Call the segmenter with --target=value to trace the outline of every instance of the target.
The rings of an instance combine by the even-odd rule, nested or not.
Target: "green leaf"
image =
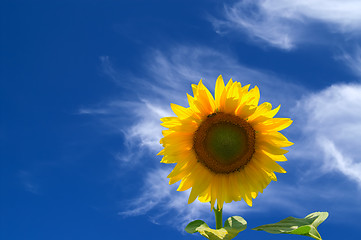
[[[247,226],[247,222],[241,217],[237,216],[235,216],[228,218],[225,222],[224,227],[219,229],[211,229],[204,221],[200,220],[196,220],[188,224],[185,229],[186,232],[191,233],[199,232],[200,234],[208,239],[213,240],[230,240],[237,236],[239,232],[245,230]]]
[[[328,212],[315,212],[308,215],[304,218],[299,218],[289,217],[278,222],[277,223],[264,225],[252,229],[255,230],[264,231],[275,234],[281,234],[279,233],[288,234],[295,234],[299,235],[308,236],[318,240],[323,240],[317,230],[317,228],[322,222],[326,220],[328,216]]]

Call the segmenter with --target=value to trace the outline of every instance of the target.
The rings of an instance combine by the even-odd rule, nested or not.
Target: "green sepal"
[[[269,233],[278,234],[282,233],[283,234],[294,234],[306,236],[319,240],[323,240],[317,230],[317,228],[322,222],[326,220],[328,216],[328,212],[315,212],[308,215],[304,218],[299,218],[289,217],[278,222],[273,224],[268,224],[257,227],[251,230],[265,231]]]
[[[219,229],[213,229],[208,226],[205,222],[201,220],[197,220],[193,221],[186,226],[185,231],[192,234],[192,233],[199,232],[200,234],[208,239],[213,240],[230,240],[234,238],[238,235],[238,233],[246,229],[247,227],[247,223],[242,217],[236,216],[234,216],[227,219],[224,224],[224,227]]]

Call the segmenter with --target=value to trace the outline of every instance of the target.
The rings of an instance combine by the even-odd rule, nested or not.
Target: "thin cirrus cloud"
[[[189,194],[189,190],[182,192],[177,192],[177,184],[169,185],[167,177],[172,168],[165,166],[162,168],[157,168],[147,173],[146,175],[141,193],[136,199],[131,199],[127,205],[126,210],[118,213],[121,217],[137,216],[146,214],[152,222],[157,224],[160,223],[170,225],[176,228],[180,231],[183,231],[184,227],[191,221],[195,219],[200,218],[203,216],[208,216],[210,211],[210,206],[196,201],[190,205],[187,204]],[[208,218],[208,221],[213,219]]]
[[[356,76],[361,77],[361,48],[360,46],[356,46],[353,50],[348,52],[344,51],[337,57],[336,56],[336,60],[340,60],[345,63],[345,65],[349,67],[349,68]]]
[[[215,28],[218,33],[224,33],[228,31],[238,31],[246,33],[252,39],[262,43],[266,43],[271,46],[283,49],[290,50],[300,43],[314,41],[311,37],[315,35],[315,32],[309,32],[311,24],[323,24],[332,33],[352,34],[356,30],[361,30],[361,2],[357,0],[346,0],[342,1],[334,0],[297,0],[293,1],[281,0],[246,0],[244,1],[239,1],[233,4],[225,4],[224,9],[223,17],[210,19]]]
[[[165,109],[168,109],[160,104],[152,103],[151,99],[142,99],[124,100],[116,99],[103,103],[98,106],[88,107],[84,107],[79,110],[79,114],[95,116],[106,128],[116,134],[120,134],[124,136],[124,140],[123,144],[127,151],[118,152],[113,154],[115,159],[123,166],[127,165],[128,167],[131,165],[137,164],[147,150],[151,151],[152,153],[160,151],[161,147],[158,140],[162,137],[161,133],[160,118],[171,115],[173,114]]]

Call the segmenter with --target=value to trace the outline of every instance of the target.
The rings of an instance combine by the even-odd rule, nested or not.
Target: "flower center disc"
[[[216,173],[230,173],[238,170],[247,164],[250,160],[254,152],[255,138],[255,133],[251,125],[244,120],[234,115],[219,112],[208,116],[206,120],[202,122],[194,135],[193,142],[193,147],[200,162],[212,171]]]

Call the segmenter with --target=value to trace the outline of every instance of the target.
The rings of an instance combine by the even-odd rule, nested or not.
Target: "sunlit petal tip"
[[[195,84],[191,84],[193,95],[195,98],[197,94],[197,92],[198,86]]]
[[[215,91],[221,93],[221,90],[222,92],[225,86],[224,81],[221,75],[220,75],[217,80],[216,83]]]
[[[251,196],[254,200],[257,196],[257,193],[255,192],[251,192]]]
[[[227,91],[233,84],[233,82],[232,77],[228,82],[226,86]]]
[[[176,182],[178,181],[174,181],[171,177],[169,180],[169,185],[171,185],[175,183]]]
[[[252,207],[253,203],[251,199],[249,197],[245,197],[244,201],[246,202],[248,206]]]
[[[198,193],[197,195],[192,187],[192,189],[190,195],[188,199],[188,204],[190,204],[196,200],[198,196]]]

